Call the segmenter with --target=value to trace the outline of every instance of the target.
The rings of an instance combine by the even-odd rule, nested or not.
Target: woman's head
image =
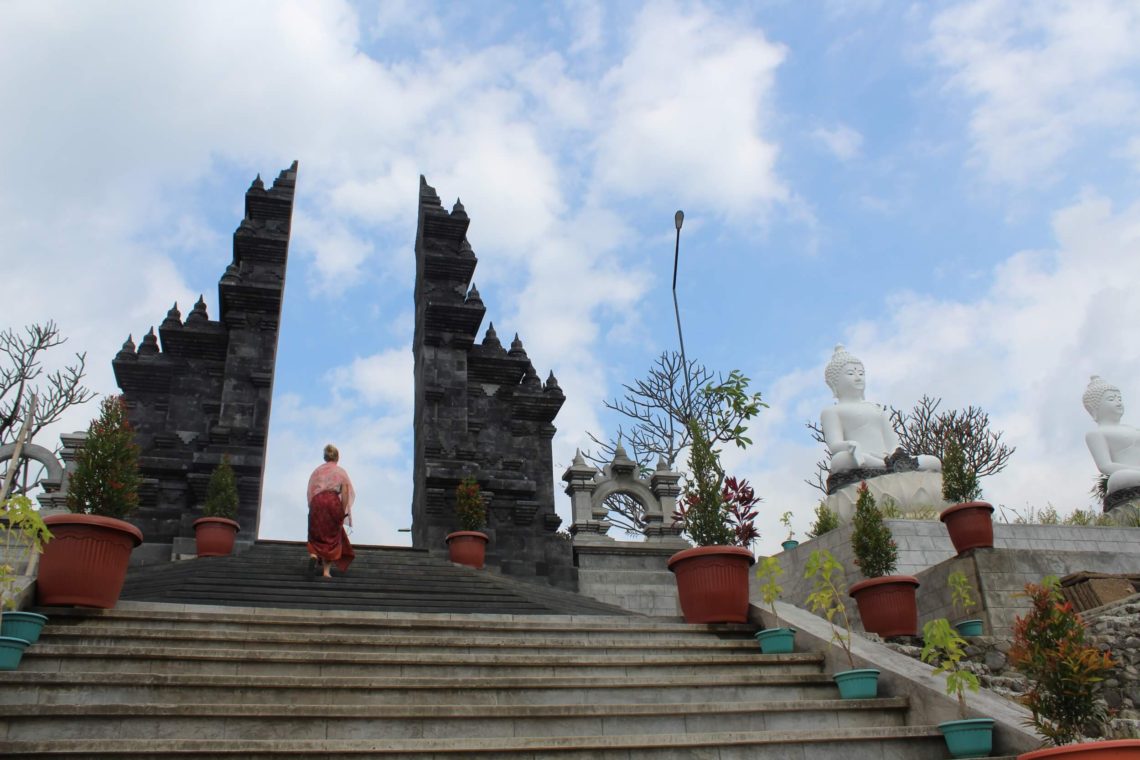
[[[323,454],[325,462],[339,462],[339,451],[335,445],[327,444],[324,448]]]

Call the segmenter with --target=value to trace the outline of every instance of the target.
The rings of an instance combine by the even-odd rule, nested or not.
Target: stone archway
[[[567,484],[566,492],[571,498],[573,522],[569,530],[576,544],[614,541],[607,533],[612,525],[608,520],[607,499],[618,494],[628,495],[644,508],[645,536],[647,542],[671,540],[673,544],[680,535],[680,528],[672,526],[672,519],[680,489],[678,485],[681,475],[670,470],[663,459],[659,461],[656,469],[648,479],[640,475],[637,465],[619,443],[612,461],[601,470],[587,464],[579,451],[562,478]]]

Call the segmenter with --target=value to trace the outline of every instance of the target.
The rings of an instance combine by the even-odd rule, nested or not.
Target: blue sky
[[[1013,509],[1085,507],[1095,471],[1082,439],[1091,423],[1079,402],[1090,373],[1121,385],[1126,401],[1140,398],[1140,298],[1140,46],[1140,9],[1132,2],[690,2],[329,2],[8,2],[0,3],[0,259],[7,276],[3,326],[55,317],[75,349],[88,351],[92,388],[113,393],[110,359],[128,333],[143,334],[177,300],[184,312],[201,292],[216,317],[216,291],[249,182],[300,161],[262,520],[262,537],[301,538],[304,530],[303,482],[326,440],[337,441],[361,494],[356,540],[404,544],[410,511],[412,281],[418,174],[425,174],[448,204],[461,197],[473,221],[468,235],[480,261],[475,280],[500,335],[519,332],[540,374],[553,369],[568,397],[554,445],[558,476],[590,430],[605,436],[617,428],[601,404],[676,343],[670,295],[674,210],[685,209],[679,290],[688,354],[719,370],[742,369],[771,405],[756,421],[751,450],[726,453],[726,464],[764,496],[762,552],[783,538],[777,516],[790,509],[802,534],[818,498],[805,484],[818,453],[802,425],[830,401],[821,369],[839,341],[867,363],[869,399],[907,408],[926,392],[953,406],[982,405],[1018,451],[1006,472],[984,483],[989,500]],[[64,420],[64,429],[84,428],[93,405]],[[568,499],[558,492],[559,513],[569,522]]]

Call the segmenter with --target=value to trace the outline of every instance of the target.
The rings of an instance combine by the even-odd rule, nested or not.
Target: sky
[[[1011,511],[1087,508],[1096,471],[1082,438],[1093,425],[1080,400],[1091,373],[1123,389],[1126,423],[1140,420],[1140,340],[1140,5],[1130,0],[903,2],[882,1],[406,2],[0,0],[0,258],[5,284],[0,329],[54,318],[69,341],[48,364],[87,352],[89,386],[101,394],[116,392],[110,361],[129,333],[139,339],[176,301],[184,312],[203,293],[212,318],[247,186],[257,174],[269,180],[296,158],[299,169],[264,485],[261,538],[304,539],[304,483],[326,442],[336,442],[359,493],[354,541],[408,545],[411,494],[414,241],[420,173],[449,205],[460,198],[472,220],[468,235],[479,262],[474,278],[499,335],[519,334],[541,377],[553,370],[567,397],[553,442],[556,478],[593,433],[606,438],[621,422],[602,406],[677,344],[671,293],[675,210],[684,209],[677,291],[687,354],[717,371],[741,370],[769,405],[751,424],[752,447],[724,452],[726,470],[749,480],[761,497],[759,552],[768,554],[785,536],[778,517],[787,510],[801,539],[820,495],[806,484],[820,451],[803,424],[832,402],[822,370],[840,342],[866,363],[868,399],[907,409],[926,393],[950,408],[980,405],[1016,452],[1005,472],[982,481],[986,499]],[[89,403],[39,439],[84,427],[97,410]],[[569,498],[558,491],[556,509],[569,526]]]

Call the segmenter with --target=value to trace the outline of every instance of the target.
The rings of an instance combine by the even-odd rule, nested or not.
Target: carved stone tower
[[[143,530],[147,544],[171,544],[179,537],[193,537],[192,521],[201,515],[200,509],[211,472],[226,454],[237,475],[240,501],[237,519],[242,529],[239,539],[257,537],[260,498],[297,168],[296,161],[266,189],[259,175],[245,194],[245,214],[233,237],[233,258],[218,285],[219,320],[210,320],[204,299],[200,297],[183,322],[177,303],[167,314],[156,336],[153,326],[137,347],[129,336],[112,364],[141,448],[140,467],[144,478],[139,509],[131,520]]]
[[[455,514],[455,488],[464,477],[475,476],[488,503],[488,534],[487,563],[510,575],[540,580],[564,588],[577,589],[570,543],[555,533],[562,520],[555,514],[551,444],[556,429],[552,423],[565,399],[552,372],[543,384],[517,335],[506,350],[491,324],[480,344],[474,343],[486,309],[471,280],[477,260],[465,236],[470,220],[459,201],[448,214],[433,188],[421,177],[416,250],[414,365],[415,390],[414,445],[413,546],[437,552],[445,551],[445,535],[459,528]]]

